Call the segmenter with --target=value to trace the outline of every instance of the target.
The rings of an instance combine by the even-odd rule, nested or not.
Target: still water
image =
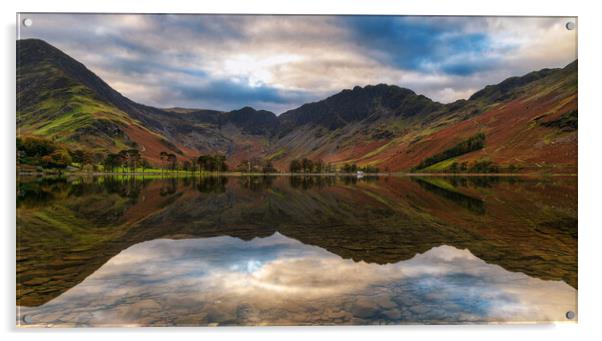
[[[17,216],[17,323],[22,326],[136,326],[289,325],[529,322],[567,321],[566,311],[577,311],[577,178],[439,177],[282,177],[224,177],[165,179],[119,178],[23,179],[18,183]]]

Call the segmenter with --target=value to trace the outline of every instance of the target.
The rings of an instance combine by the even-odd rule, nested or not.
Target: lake
[[[17,323],[22,326],[204,326],[227,325],[303,325],[575,322],[565,316],[570,311],[577,314],[577,177],[498,177],[370,176],[361,178],[341,176],[242,176],[162,178],[106,177],[42,178],[20,178],[17,187]]]

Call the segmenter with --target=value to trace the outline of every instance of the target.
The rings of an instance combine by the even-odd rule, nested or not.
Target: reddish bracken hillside
[[[575,173],[577,169],[577,128],[576,124],[577,102],[576,70],[549,76],[525,88],[523,93],[513,99],[493,105],[484,112],[468,120],[450,124],[415,143],[403,143],[381,155],[375,156],[373,160],[383,159],[382,166],[394,170],[405,170],[417,165],[422,159],[440,152],[466,138],[480,132],[485,134],[486,140],[484,148],[455,158],[458,162],[488,159],[502,166],[514,165],[525,170],[540,170],[566,173]]]
[[[368,162],[380,159],[384,161],[379,164],[392,170],[406,170],[418,164],[427,157],[440,152],[476,133],[483,132],[486,137],[486,143],[483,149],[457,157],[458,162],[473,161],[486,158],[500,165],[513,165],[531,170],[537,169],[566,172],[576,172],[577,164],[577,130],[546,125],[546,122],[560,122],[564,115],[569,115],[577,109],[577,93],[563,94],[555,91],[540,97],[527,96],[499,105],[472,119],[453,124],[436,132],[413,144],[404,143],[366,160]]]
[[[534,172],[575,173],[577,168],[577,66],[575,62],[562,69],[544,70],[521,77],[512,78],[497,85],[488,87],[467,101],[459,101],[446,106],[433,113],[406,118],[402,116],[384,117],[374,121],[354,123],[330,132],[316,125],[304,125],[293,138],[286,136],[279,141],[279,147],[287,157],[278,160],[278,165],[284,168],[291,158],[308,157],[338,164],[353,163],[376,166],[382,171],[410,171],[427,158],[439,154],[476,134],[485,134],[484,148],[449,158],[419,171],[430,172],[445,172],[453,162],[472,164],[479,161],[491,161],[502,172],[509,169],[513,171]],[[387,135],[391,138],[382,139],[381,135]]]

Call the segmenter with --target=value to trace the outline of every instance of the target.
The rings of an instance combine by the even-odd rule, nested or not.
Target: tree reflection
[[[197,190],[202,193],[224,193],[226,190],[226,186],[228,182],[228,177],[224,176],[209,176],[207,177],[200,177],[198,181]]]

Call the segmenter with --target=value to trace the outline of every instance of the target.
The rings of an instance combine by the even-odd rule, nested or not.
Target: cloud
[[[173,84],[171,96],[175,98],[170,101],[175,101],[187,103],[191,105],[199,102],[201,106],[225,110],[246,106],[278,108],[288,108],[291,103],[303,103],[312,99],[312,95],[305,91],[287,91],[262,84],[255,86],[247,86],[250,82],[246,79],[236,80],[232,80],[218,79],[201,86],[195,85],[185,85]],[[190,101],[191,98],[198,99],[194,101]],[[167,101],[170,99],[166,98],[163,100]],[[171,105],[177,104],[172,102]]]
[[[466,32],[464,26],[467,19],[435,21],[428,19],[420,19],[412,17],[376,16],[352,16],[343,17],[343,21],[350,27],[352,40],[359,47],[387,64],[392,64],[400,68],[428,72],[445,70],[446,73],[464,75],[473,73],[483,69],[496,67],[494,61],[488,58],[475,64],[469,57],[476,55],[483,56],[490,46],[489,38],[487,34],[480,32]],[[455,59],[451,65],[446,65],[450,57]]]
[[[161,107],[184,106],[232,110],[248,104],[279,113],[310,101],[315,101],[356,85],[387,83],[406,87],[439,101],[447,102],[466,97],[488,84],[497,83],[508,77],[547,67],[562,67],[576,58],[576,32],[563,29],[568,18],[485,17],[321,16],[162,15],[30,14],[35,24],[22,30],[22,38],[41,38],[82,62],[120,92],[138,102]]]

